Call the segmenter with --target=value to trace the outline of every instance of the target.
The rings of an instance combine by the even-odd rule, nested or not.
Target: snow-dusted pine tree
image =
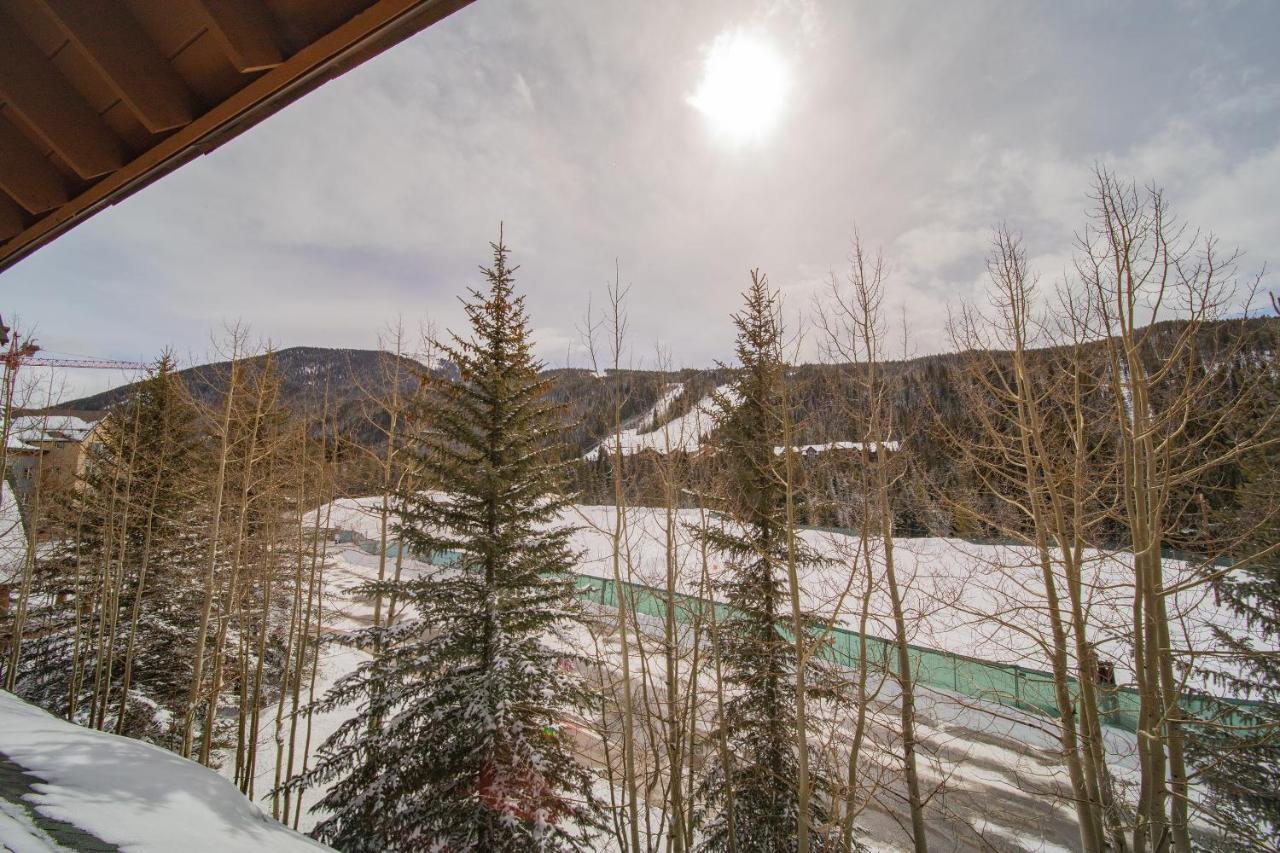
[[[456,566],[381,584],[380,591],[403,602],[400,619],[381,630],[382,655],[337,684],[322,702],[327,708],[358,700],[361,710],[323,745],[317,767],[300,781],[307,786],[332,785],[316,807],[330,813],[315,835],[344,851],[478,851],[585,850],[601,820],[590,773],[575,761],[565,726],[585,711],[590,695],[576,672],[576,658],[557,638],[579,617],[570,570],[575,558],[568,541],[572,531],[557,521],[568,500],[561,494],[558,411],[543,399],[549,387],[533,355],[523,298],[514,295],[512,272],[501,237],[493,247],[493,267],[483,269],[488,288],[465,304],[471,327],[469,337],[454,335],[440,350],[457,367],[457,378],[439,382],[429,397],[430,421],[420,434],[415,481],[440,490],[402,495],[400,536],[417,555],[457,553]],[[362,638],[372,648],[375,628]]]
[[[726,560],[728,573],[717,585],[732,614],[717,624],[727,696],[721,725],[726,733],[730,766],[719,760],[710,762],[700,784],[702,835],[701,851],[788,852],[798,849],[800,813],[796,683],[797,649],[790,635],[793,626],[786,568],[790,559],[801,567],[818,563],[822,558],[788,533],[786,468],[775,448],[784,445],[783,346],[777,302],[764,277],[754,270],[744,310],[733,318],[738,331],[735,351],[741,365],[728,393],[720,401],[716,435],[721,484],[718,491],[722,520],[694,532]],[[808,817],[810,850],[828,850],[833,842],[817,829],[827,824],[828,778],[810,762],[809,778],[813,794]]]
[[[1216,575],[1213,586],[1216,599],[1251,629],[1247,634],[1225,624],[1210,626],[1215,639],[1214,651],[1203,668],[1216,692],[1256,700],[1244,706],[1201,697],[1208,723],[1191,727],[1188,749],[1197,777],[1208,793],[1198,805],[1208,821],[1242,849],[1280,850],[1280,799],[1275,780],[1280,777],[1280,654],[1280,514],[1280,446],[1270,443],[1245,456],[1240,465],[1243,480],[1236,493],[1240,502],[1230,527],[1237,540],[1231,550],[1240,563],[1233,572]],[[1271,365],[1261,364],[1267,378],[1257,389],[1256,401],[1244,431],[1259,432],[1258,421],[1267,420],[1272,441],[1280,428],[1275,422],[1275,412],[1280,409],[1280,384]]]

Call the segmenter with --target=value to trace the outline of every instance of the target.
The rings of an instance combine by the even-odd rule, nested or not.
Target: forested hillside
[[[376,456],[384,450],[389,415],[379,401],[386,399],[395,385],[405,397],[412,397],[430,370],[417,360],[385,351],[298,347],[242,360],[246,371],[260,368],[269,359],[279,382],[279,405],[316,425],[326,416],[345,446],[336,451],[352,462],[344,470],[351,493],[360,493],[368,481],[357,448]],[[662,427],[683,417],[725,381],[727,369],[684,369],[667,373],[649,370],[596,371],[553,367],[542,374],[552,381],[547,398],[564,408],[567,427],[564,450],[574,464],[574,479],[587,502],[605,502],[609,491],[608,459],[614,415],[611,400],[620,393],[622,428],[656,436],[649,446],[661,448]],[[994,376],[1009,371],[1009,353],[998,351],[948,353],[882,363],[881,368],[892,389],[888,440],[908,441],[912,445],[914,489],[957,485],[963,477],[943,436],[972,430],[971,411],[962,392],[966,371],[977,364]],[[800,364],[789,369],[795,445],[820,445],[869,439],[857,390],[859,366],[847,364]],[[1191,356],[1198,364],[1229,372],[1233,388],[1261,370],[1272,370],[1280,341],[1280,322],[1274,316],[1206,323],[1198,329]],[[229,373],[228,361],[182,369],[175,374],[198,402],[212,407],[221,398]],[[945,519],[922,504],[904,517],[905,529],[920,532],[982,534],[981,528]],[[59,405],[60,409],[103,411],[128,397],[136,386],[128,385]],[[659,491],[652,478],[652,461],[639,460],[630,470],[638,500],[652,502]],[[1209,499],[1212,506],[1231,505],[1240,472],[1220,470]],[[1184,324],[1168,320],[1153,328],[1148,344],[1154,355],[1180,332]],[[1031,366],[1051,379],[1061,353],[1051,348],[1033,354]],[[1096,342],[1079,347],[1082,358],[1095,363],[1105,357],[1104,345]],[[811,520],[815,523],[838,523],[837,519],[815,507]],[[1215,401],[1206,398],[1203,411],[1210,416]],[[839,454],[823,462],[841,468]],[[599,446],[602,452],[593,459],[582,458]],[[1231,364],[1219,363],[1228,352]]]

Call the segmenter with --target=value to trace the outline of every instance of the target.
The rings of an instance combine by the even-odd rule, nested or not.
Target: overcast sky
[[[473,5],[313,93],[244,135],[83,224],[0,276],[4,315],[18,314],[50,351],[147,360],[168,344],[186,360],[199,360],[222,325],[239,319],[276,345],[371,347],[389,320],[459,325],[458,295],[477,278],[503,220],[544,360],[581,363],[577,327],[592,294],[598,305],[618,263],[630,291],[630,336],[636,363],[651,364],[659,342],[677,365],[703,366],[732,355],[731,313],[752,267],[759,266],[798,313],[829,272],[843,268],[854,224],[893,265],[888,298],[907,307],[918,352],[941,350],[946,304],[980,292],[991,226],[1004,219],[1019,229],[1047,277],[1062,271],[1084,214],[1090,169],[1100,161],[1133,178],[1160,183],[1181,216],[1246,249],[1248,269],[1279,258],[1280,216],[1280,3],[774,2],[478,0]],[[777,93],[778,114],[745,138],[728,135],[697,106],[709,55],[727,39],[745,39],[763,51],[776,80],[756,81],[763,110]],[[96,388],[113,377],[86,372],[70,379],[76,391]]]

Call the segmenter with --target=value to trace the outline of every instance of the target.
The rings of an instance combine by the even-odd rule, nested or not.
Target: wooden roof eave
[[[219,103],[68,200],[42,214],[0,246],[0,272],[4,271],[63,233],[108,206],[113,205],[198,156],[210,152],[317,87],[469,4],[473,0],[379,0],[268,70]],[[7,210],[0,205],[0,219]],[[10,201],[0,194],[0,202]]]

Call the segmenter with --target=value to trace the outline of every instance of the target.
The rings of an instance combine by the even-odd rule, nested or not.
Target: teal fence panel
[[[1052,673],[1014,665],[997,663],[914,645],[909,645],[913,682],[995,704],[1056,717],[1059,711]],[[899,668],[896,645],[885,639],[836,626],[828,632],[828,642],[820,652],[822,658],[840,666],[858,667],[864,653],[869,665],[897,676]],[[1131,688],[1100,688],[1098,702],[1103,724],[1135,733],[1138,719],[1139,697]],[[674,603],[677,621],[687,622],[713,615],[717,623],[731,619],[735,612],[728,605],[685,594],[676,594]],[[634,612],[658,618],[666,617],[666,592],[626,581],[621,585],[628,605]],[[578,574],[576,587],[583,598],[613,609],[619,606],[618,584],[611,579]],[[1244,709],[1257,704],[1246,700],[1214,700],[1189,695],[1183,704],[1188,714],[1202,718],[1222,717],[1222,703]],[[1228,712],[1226,722],[1243,724],[1246,714]],[[1078,682],[1069,678],[1068,687],[1073,703],[1078,696]]]

